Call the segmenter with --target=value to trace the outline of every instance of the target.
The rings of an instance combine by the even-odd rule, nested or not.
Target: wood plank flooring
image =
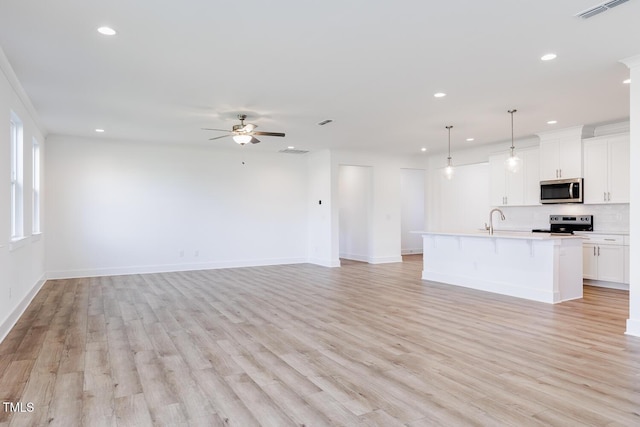
[[[22,413],[0,408],[0,426],[258,426],[425,426],[578,425],[623,426],[640,425],[640,338],[623,335],[628,314],[628,292],[586,286],[584,299],[552,305],[421,281],[421,257],[411,255],[402,263],[377,265],[349,262],[334,270],[308,264],[48,281],[0,347],[0,401],[23,404]],[[24,410],[28,402],[34,406],[31,412]]]

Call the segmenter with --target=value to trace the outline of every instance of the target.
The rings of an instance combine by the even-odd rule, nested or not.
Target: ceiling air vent
[[[628,1],[629,0],[613,0],[598,5],[588,9],[575,15],[577,17],[584,19],[586,19],[606,11],[610,9]]]
[[[308,153],[308,150],[292,149],[283,149],[279,151],[280,153],[293,154],[304,154]]]

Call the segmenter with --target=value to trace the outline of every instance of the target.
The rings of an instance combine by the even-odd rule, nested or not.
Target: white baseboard
[[[589,285],[597,287],[608,288],[613,289],[624,290],[629,291],[629,285],[624,283],[614,282],[602,281],[596,280],[584,279],[583,283],[586,285]]]
[[[339,258],[334,260],[330,259],[310,258],[308,262],[315,265],[332,268],[340,267],[341,265]]]
[[[402,256],[380,257],[371,257],[362,255],[352,254],[340,254],[340,258],[350,260],[363,262],[371,264],[378,264],[391,263],[402,262]]]
[[[633,336],[640,337],[640,319],[627,319],[627,328],[625,332],[625,334]]]
[[[138,266],[116,267],[76,270],[49,271],[47,274],[47,279],[63,279],[87,277],[114,276],[136,274],[167,273],[168,272],[189,271],[219,269],[275,265],[296,264],[311,262],[305,258],[284,258],[280,259],[266,259],[234,261],[212,262],[181,264],[152,265],[148,266]]]
[[[369,261],[369,257],[365,255],[343,253],[342,253],[338,256],[342,259],[343,259],[362,262],[368,263]]]
[[[401,254],[404,255],[408,255],[423,254],[423,248],[421,247],[417,248],[406,248],[401,250]]]
[[[402,262],[402,256],[391,256],[387,257],[373,257],[369,259],[369,263],[374,264],[395,263]]]
[[[0,342],[2,342],[25,311],[35,296],[43,286],[46,281],[43,277],[37,281],[31,289],[9,314],[0,325]]]

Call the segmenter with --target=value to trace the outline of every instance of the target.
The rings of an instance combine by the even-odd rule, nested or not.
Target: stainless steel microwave
[[[583,178],[575,178],[573,179],[566,179],[542,181],[540,183],[540,203],[545,204],[574,203],[583,203]]]

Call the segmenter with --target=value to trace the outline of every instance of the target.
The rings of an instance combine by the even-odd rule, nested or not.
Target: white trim
[[[597,287],[629,291],[629,285],[624,283],[594,280],[588,279],[584,279],[584,285],[587,285]]]
[[[632,68],[640,67],[640,55],[637,55],[623,59],[619,61],[626,65],[629,69],[634,69]]]
[[[412,255],[423,254],[423,248],[421,247],[417,248],[412,248],[402,249],[401,251],[401,255]]]
[[[625,332],[628,335],[640,337],[640,320],[632,319],[628,319],[627,322],[627,328]]]
[[[48,279],[63,279],[89,277],[112,276],[135,274],[166,273],[169,272],[190,271],[216,269],[248,267],[307,263],[307,260],[303,258],[284,258],[280,259],[268,259],[246,260],[215,262],[191,263],[185,264],[148,265],[136,266],[99,268],[78,270],[68,270],[50,271],[46,274]]]
[[[615,123],[596,127],[594,131],[594,137],[615,135],[620,134],[628,134],[630,131],[630,121],[625,121],[623,122]]]
[[[563,129],[546,131],[536,133],[537,136],[543,141],[554,139],[558,139],[573,138],[583,139],[593,137],[593,133],[595,128],[594,126],[586,125],[580,125]]]
[[[368,262],[371,264],[378,264],[393,263],[397,263],[402,262],[402,256],[389,256],[387,257],[371,257]]]
[[[39,124],[39,116],[36,110],[21,84],[16,75],[1,46],[0,47],[0,71],[2,71],[11,87],[22,103],[24,107],[33,120],[34,124],[43,136],[46,136],[46,132]]]
[[[9,244],[9,252],[12,252],[26,245],[28,241],[28,238],[23,236],[15,239],[12,239]]]
[[[368,263],[370,259],[367,255],[350,254],[346,253],[342,253],[338,256],[342,259],[345,259],[355,261],[364,262]]]
[[[341,267],[341,263],[339,259],[329,259],[313,258],[308,259],[308,263],[325,267],[334,268]]]
[[[42,278],[38,280],[24,298],[18,303],[14,309],[0,324],[0,343],[4,340],[28,307],[37,293],[38,293],[46,281],[43,276]]]

